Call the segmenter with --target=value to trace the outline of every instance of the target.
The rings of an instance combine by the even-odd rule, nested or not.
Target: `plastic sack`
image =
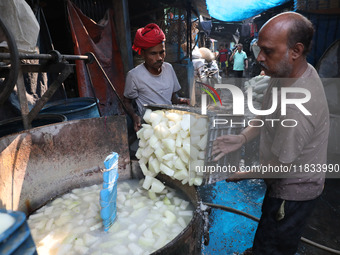
[[[117,197],[117,192],[118,170],[118,161],[119,155],[115,152],[113,152],[105,159],[104,164],[105,168],[103,175],[103,186],[100,192],[100,203],[101,209],[100,214],[103,221],[104,231],[107,231],[111,227],[115,220],[117,215],[116,201]]]
[[[0,1],[0,16],[2,20],[6,26],[11,32],[15,38],[16,43],[19,51],[26,52],[35,52],[38,37],[40,28],[39,24],[32,10],[28,4],[23,0],[12,0],[10,1]],[[0,46],[7,47],[7,42],[1,42]]]

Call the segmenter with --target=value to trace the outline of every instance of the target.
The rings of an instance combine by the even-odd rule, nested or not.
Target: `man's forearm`
[[[132,100],[125,97],[124,98],[124,103],[128,112],[128,113],[132,118],[137,115],[135,112],[135,111],[132,104]]]
[[[247,144],[245,143],[249,142],[255,138],[260,134],[260,127],[249,126],[243,130],[240,135],[243,136],[244,140],[244,144]]]

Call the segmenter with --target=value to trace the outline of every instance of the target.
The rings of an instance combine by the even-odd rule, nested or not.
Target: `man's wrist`
[[[240,136],[242,136],[244,140],[243,144],[244,144],[248,143],[248,139],[246,135],[244,133],[240,133]]]

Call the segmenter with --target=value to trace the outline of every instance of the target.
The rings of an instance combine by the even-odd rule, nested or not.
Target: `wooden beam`
[[[124,74],[125,74],[134,67],[133,62],[132,48],[130,21],[129,18],[128,1],[126,0],[112,0],[114,12],[114,19],[116,31],[117,38],[121,53],[123,61],[124,69]]]

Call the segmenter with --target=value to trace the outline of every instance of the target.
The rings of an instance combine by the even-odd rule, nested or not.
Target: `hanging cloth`
[[[74,50],[75,54],[80,55],[91,52],[95,55],[114,87],[120,98],[123,98],[125,82],[123,63],[116,38],[116,34],[113,21],[113,11],[109,9],[106,13],[104,19],[97,23],[86,16],[69,0],[67,4],[68,17],[71,29],[72,37],[74,44]],[[79,97],[92,97],[97,96],[101,113],[103,116],[115,115],[123,113],[121,106],[112,88],[104,76],[99,67],[95,62],[88,65],[89,71],[89,75],[84,61],[77,60],[76,63],[76,70],[77,74]],[[91,80],[93,84],[95,95],[93,94],[91,86]]]

